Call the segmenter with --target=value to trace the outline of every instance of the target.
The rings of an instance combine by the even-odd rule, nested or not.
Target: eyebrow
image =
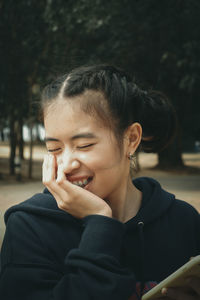
[[[82,138],[97,138],[96,135],[95,135],[92,133],[88,133],[90,132],[86,133],[82,133],[75,135],[70,138],[72,140],[74,140]]]
[[[93,138],[93,139],[98,137],[92,133],[88,133],[90,132],[86,133],[82,133],[75,135],[70,138],[70,140],[75,141],[73,140],[84,138],[89,138],[89,139]],[[59,139],[54,138],[50,137],[45,137],[44,140],[44,142],[55,141],[55,142],[59,142]]]

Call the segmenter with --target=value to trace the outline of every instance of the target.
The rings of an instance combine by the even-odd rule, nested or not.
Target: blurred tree
[[[20,153],[21,157],[23,157],[23,149],[22,128],[25,121],[32,120],[32,86],[37,82],[39,74],[39,64],[43,57],[47,43],[46,34],[46,25],[43,16],[46,5],[46,1],[41,1],[37,2],[29,1],[21,0],[20,4],[13,0],[1,1],[0,12],[1,53],[1,79],[2,103],[4,110],[4,118],[8,119],[10,130],[10,173],[14,174],[15,170],[14,165],[14,159],[16,152],[16,146],[19,145]]]
[[[0,30],[2,46],[0,50],[1,62],[1,76],[0,87],[1,93],[0,104],[4,112],[2,118],[9,120],[11,131],[11,174],[13,170],[13,157],[15,150],[15,128],[21,128],[24,122],[28,120],[33,121],[37,115],[37,111],[32,105],[39,96],[33,92],[35,86],[41,87],[55,76],[81,64],[104,62],[113,63],[122,67],[134,74],[149,87],[162,90],[167,94],[175,106],[178,114],[184,138],[194,130],[197,125],[193,121],[193,116],[195,112],[197,124],[199,111],[199,93],[198,86],[200,66],[200,59],[198,54],[200,49],[199,33],[200,29],[200,0],[165,0],[161,1],[149,0],[107,0],[42,0],[38,1],[28,0],[21,0],[20,4],[13,0],[0,0]],[[176,138],[175,144],[165,151],[159,153],[159,161],[161,166],[178,166],[182,165],[181,154],[181,145]],[[16,121],[21,126],[15,126]]]

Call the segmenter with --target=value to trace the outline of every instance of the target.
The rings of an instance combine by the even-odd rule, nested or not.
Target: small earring
[[[128,159],[131,160],[135,159],[134,158],[134,154],[129,153],[128,155]]]

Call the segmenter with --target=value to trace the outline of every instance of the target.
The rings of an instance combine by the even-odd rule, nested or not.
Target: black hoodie
[[[163,190],[155,180],[148,178],[140,178],[133,181],[135,186],[143,192],[142,205],[137,215],[124,224],[118,220],[98,215],[90,215],[81,220],[75,218],[66,212],[59,209],[53,196],[45,189],[43,193],[37,194],[21,204],[12,207],[5,213],[6,231],[2,247],[1,259],[0,300],[84,300],[95,299],[114,300],[141,299],[137,292],[142,288],[147,289],[163,279],[189,260],[193,256],[200,254],[200,218],[198,212],[190,205],[177,199],[171,194]]]

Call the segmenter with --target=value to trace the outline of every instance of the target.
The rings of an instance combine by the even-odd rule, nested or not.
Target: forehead
[[[100,109],[104,111],[104,115],[108,109],[108,104],[102,92],[93,90],[86,90],[80,95],[68,97],[62,97],[62,96],[52,100],[51,102],[47,103],[46,107],[44,107],[44,118],[46,118],[47,114],[52,113],[50,112],[55,112],[55,113],[61,109],[59,108],[67,108],[68,110],[72,110],[75,112],[85,112],[85,113],[90,115],[94,114],[95,110],[97,114],[98,109],[102,108]]]
[[[104,122],[97,117],[97,113],[86,113],[83,109],[82,103],[86,100],[81,97],[87,98],[93,96],[88,94],[86,95],[71,98],[61,99],[57,99],[48,106],[44,112],[44,124],[46,132],[46,135],[57,137],[62,136],[63,134],[67,135],[71,135],[76,134],[81,131],[89,132],[93,131],[99,131],[100,129],[109,130],[105,126]]]

